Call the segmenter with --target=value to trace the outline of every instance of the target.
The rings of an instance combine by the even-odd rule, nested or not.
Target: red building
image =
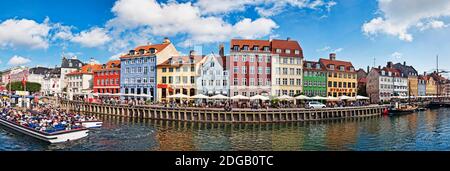
[[[102,69],[94,71],[94,93],[102,93],[115,94],[120,93],[120,60],[113,60],[115,61],[110,61],[102,66]]]

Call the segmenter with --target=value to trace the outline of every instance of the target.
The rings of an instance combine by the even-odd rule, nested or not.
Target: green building
[[[314,97],[315,96],[319,96],[326,97],[327,95],[327,74],[325,67],[323,66],[318,62],[308,61],[304,61],[303,74],[304,78],[303,79],[303,91],[306,96]]]

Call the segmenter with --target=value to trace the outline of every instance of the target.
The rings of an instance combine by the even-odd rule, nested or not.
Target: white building
[[[224,70],[224,65],[226,65],[225,57],[218,56],[211,54],[203,58],[202,60],[197,79],[197,90],[198,94],[211,95],[209,96],[220,94],[224,95],[229,96],[229,74],[227,70]]]
[[[47,72],[44,77],[44,82],[41,89],[44,95],[56,95],[62,93],[61,84],[62,83],[61,76],[61,68],[54,68]]]
[[[41,67],[37,66],[39,67],[30,68],[28,72],[29,72],[28,77],[28,82],[32,82],[37,83],[41,85],[41,92],[43,92],[43,88],[45,83],[45,79],[44,78],[45,76],[51,69],[43,67]]]
[[[73,57],[70,59],[63,57],[61,65],[60,74],[60,88],[62,92],[65,88],[68,88],[68,80],[66,79],[66,75],[73,72],[79,70],[82,66],[86,65],[85,64],[75,57]]]
[[[374,103],[390,101],[393,96],[407,96],[408,92],[408,79],[401,76],[401,72],[398,70],[393,68],[388,66],[381,69],[381,67],[377,68],[372,68],[367,77],[367,84],[366,89],[367,93],[371,99],[371,102]]]

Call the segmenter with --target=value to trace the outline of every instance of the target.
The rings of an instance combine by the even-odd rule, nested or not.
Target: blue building
[[[128,54],[121,56],[121,67],[120,86],[120,90],[122,95],[121,99],[144,100],[149,100],[154,101],[157,97],[157,79],[157,72],[156,67],[158,64],[158,62],[162,62],[170,57],[176,55],[180,55],[170,41],[166,38],[162,44],[148,45],[144,46],[140,46],[134,49],[135,50],[130,50]]]

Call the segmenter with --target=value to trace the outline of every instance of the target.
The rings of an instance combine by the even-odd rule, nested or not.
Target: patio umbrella
[[[356,95],[356,99],[359,100],[368,100],[371,98],[367,97],[358,95],[357,97]]]
[[[269,98],[261,95],[257,95],[252,97],[249,99],[254,100],[260,100],[264,101],[271,100]]]
[[[277,97],[277,99],[282,100],[294,100],[294,98],[290,96],[286,95],[282,95],[284,96]]]
[[[251,98],[242,95],[239,95],[231,97],[232,100],[248,100]]]
[[[198,94],[194,96],[191,96],[192,99],[208,99],[211,97],[202,94]]]
[[[218,95],[212,96],[211,99],[220,100],[225,100],[230,98],[228,97],[220,94]]]
[[[350,100],[353,98],[345,95],[342,96],[341,97],[340,95],[339,100],[343,101],[341,100]]]
[[[176,94],[174,95],[168,96],[168,98],[175,98],[180,99],[185,98],[189,98],[189,96],[182,94]]]
[[[312,98],[309,97],[304,95],[300,95],[300,96],[295,97],[295,99],[300,100],[308,100]]]
[[[330,96],[329,96],[325,99],[328,101],[339,101],[339,98]]]
[[[312,100],[326,100],[326,98],[324,97],[318,96],[316,96],[314,97],[309,98]]]

